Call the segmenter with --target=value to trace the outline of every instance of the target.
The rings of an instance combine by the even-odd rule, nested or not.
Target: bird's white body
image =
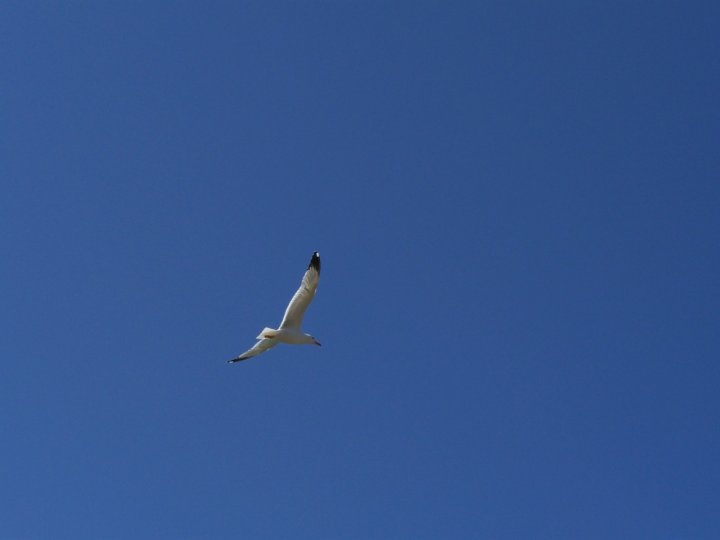
[[[312,335],[302,332],[301,325],[304,313],[316,293],[320,272],[320,260],[318,252],[314,252],[307,270],[304,275],[300,286],[291,300],[287,307],[282,321],[278,329],[264,328],[257,337],[258,342],[250,349],[228,362],[237,362],[260,354],[280,343],[293,344],[308,344],[321,345]]]
[[[286,344],[320,344],[311,335],[304,333],[298,328],[284,328],[276,329],[266,328],[255,338],[259,340],[264,339],[273,339]]]

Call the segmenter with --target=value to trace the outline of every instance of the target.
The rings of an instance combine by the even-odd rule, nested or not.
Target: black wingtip
[[[320,273],[320,266],[321,268],[320,261],[319,252],[315,251],[312,256],[311,260],[308,266],[308,269],[313,268],[319,273]]]

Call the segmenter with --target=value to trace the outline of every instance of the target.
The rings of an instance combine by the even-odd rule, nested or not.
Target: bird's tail
[[[276,337],[279,331],[268,327],[265,327],[256,338],[258,340],[264,339],[268,339]]]

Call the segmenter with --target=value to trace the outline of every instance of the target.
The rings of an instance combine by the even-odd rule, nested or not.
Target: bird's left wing
[[[269,339],[265,338],[258,341],[252,348],[238,356],[228,361],[229,363],[233,363],[241,361],[258,355],[266,351],[275,346],[279,342],[275,339]]]
[[[307,269],[304,275],[300,286],[292,298],[286,309],[284,316],[279,328],[300,328],[304,314],[307,308],[315,295],[320,275],[320,258],[318,252],[314,252]]]

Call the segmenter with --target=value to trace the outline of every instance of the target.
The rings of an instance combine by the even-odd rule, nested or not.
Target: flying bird
[[[280,343],[295,344],[308,344],[321,345],[314,337],[301,331],[301,324],[305,312],[316,292],[320,274],[320,258],[318,252],[314,252],[298,289],[288,304],[283,318],[278,329],[265,327],[256,338],[258,341],[251,349],[228,361],[232,363],[241,361],[259,355]]]

